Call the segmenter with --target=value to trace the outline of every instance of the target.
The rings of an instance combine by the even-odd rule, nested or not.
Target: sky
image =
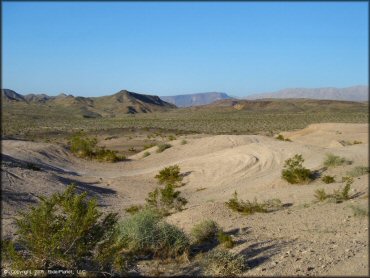
[[[112,94],[124,89],[134,92],[161,95],[170,95],[206,92],[223,92],[240,97],[254,93],[269,92],[287,88],[346,87],[356,85],[368,85],[369,67],[368,6],[366,2],[212,2],[23,2],[2,2],[2,87],[12,89],[21,94],[34,93],[46,93],[50,95],[65,93],[81,96],[98,96]]]

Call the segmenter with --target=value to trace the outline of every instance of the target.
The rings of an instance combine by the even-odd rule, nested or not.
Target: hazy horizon
[[[209,92],[223,92],[236,98],[258,93],[273,92],[289,88],[308,88],[368,86],[368,2],[339,2],[335,3],[305,2],[231,2],[140,3],[124,2],[53,2],[3,2],[3,88],[8,88],[22,94],[39,93],[54,95],[62,93],[90,97],[113,94],[121,90],[164,96]]]

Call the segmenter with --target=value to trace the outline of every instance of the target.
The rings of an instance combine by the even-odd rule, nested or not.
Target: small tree
[[[119,242],[116,226],[117,214],[110,213],[102,217],[102,213],[98,211],[96,199],[86,200],[86,192],[79,195],[75,193],[75,186],[71,185],[62,193],[56,193],[49,198],[41,197],[41,202],[29,211],[21,213],[20,218],[16,220],[18,237],[14,240],[7,240],[3,242],[2,250],[5,262],[15,269],[76,269],[82,269],[96,271],[121,272],[124,268],[124,262],[123,257],[120,253],[123,245]]]
[[[303,167],[303,165],[304,159],[303,159],[301,154],[296,154],[292,157],[285,161],[284,168],[282,171],[282,178],[292,184],[301,184],[309,182],[311,180],[310,175],[311,177],[311,171],[308,169]]]

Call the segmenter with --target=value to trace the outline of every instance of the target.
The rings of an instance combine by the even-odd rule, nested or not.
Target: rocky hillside
[[[4,104],[9,105],[15,104],[18,105],[40,105],[52,108],[66,108],[74,110],[85,118],[108,117],[114,117],[123,114],[148,113],[158,111],[166,111],[170,109],[176,108],[176,106],[162,100],[157,96],[140,94],[131,92],[124,90],[112,95],[99,97],[76,97],[72,95],[62,94],[55,96],[49,96],[45,94],[34,94],[22,95],[11,90],[7,89],[2,89],[2,99]]]

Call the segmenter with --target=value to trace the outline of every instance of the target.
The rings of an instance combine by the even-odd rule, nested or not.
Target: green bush
[[[187,204],[187,200],[179,195],[182,193],[180,191],[176,191],[174,185],[170,184],[166,184],[164,188],[157,188],[153,191],[148,193],[148,197],[146,198],[147,206],[158,211],[164,215],[168,215],[175,211],[179,211],[183,210],[183,207]]]
[[[88,138],[86,134],[84,132],[80,132],[74,135],[73,135],[70,141],[70,150],[79,157],[86,158],[92,158],[94,155],[95,148],[97,143],[97,138]]]
[[[149,149],[150,148],[156,145],[154,144],[150,143],[152,144],[148,144],[144,145],[143,150]]]
[[[280,200],[278,199],[273,199],[265,201],[259,204],[255,198],[253,202],[240,200],[238,199],[237,192],[235,191],[232,198],[227,202],[225,203],[227,207],[234,211],[245,214],[252,214],[257,212],[261,213],[265,213],[280,209],[282,208],[282,204]]]
[[[369,167],[361,166],[357,166],[355,167],[351,170],[346,173],[349,176],[354,177],[358,177],[366,174],[369,173]]]
[[[217,234],[217,239],[220,244],[226,248],[230,248],[234,247],[235,243],[230,235],[228,235],[224,232],[221,230],[219,230]]]
[[[110,213],[104,216],[98,211],[96,199],[86,200],[87,194],[76,194],[74,186],[70,186],[62,193],[57,193],[48,198],[41,197],[40,203],[27,212],[23,212],[16,221],[17,229],[17,238],[13,240],[7,240],[2,244],[3,260],[13,269],[70,269],[74,270],[83,269],[91,271],[122,272],[125,265],[124,258],[120,253],[123,247],[122,243],[118,237],[116,226],[117,214]]]
[[[234,254],[228,251],[220,249],[215,249],[205,254],[201,263],[203,271],[206,275],[217,276],[234,276],[242,273],[247,270],[247,266],[245,261],[246,259],[243,255],[239,254]]]
[[[150,152],[147,151],[143,153],[143,157],[146,157],[150,155]]]
[[[192,228],[191,233],[192,236],[195,244],[200,244],[205,242],[209,242],[214,240],[219,230],[219,228],[216,222],[212,220],[205,220],[197,224]]]
[[[98,161],[109,162],[116,162],[121,161],[127,158],[124,156],[118,156],[116,151],[105,149],[105,147],[97,147],[97,138],[89,138],[84,132],[80,132],[74,135],[73,135],[70,141],[70,148],[71,152],[78,156],[82,158],[97,159]]]
[[[311,180],[311,176],[312,174],[310,170],[306,168],[303,167],[303,164],[304,160],[301,155],[295,154],[293,157],[285,161],[284,168],[282,171],[282,178],[292,184],[302,184],[307,183]]]
[[[335,181],[334,177],[333,176],[325,175],[326,176],[322,177],[322,181],[327,184],[334,183]]]
[[[170,141],[176,140],[176,137],[173,135],[169,135],[168,138]]]
[[[151,255],[155,257],[166,258],[179,256],[188,250],[189,244],[189,240],[185,234],[175,226],[169,224],[162,220],[161,215],[154,211],[149,209],[144,209],[124,220],[120,226],[120,235],[125,247],[131,254],[144,256]]]
[[[172,147],[172,145],[165,143],[157,145],[157,151],[155,152],[159,153],[163,152],[165,150]]]
[[[232,198],[225,204],[231,209],[238,212],[245,214],[252,214],[256,212],[264,213],[267,212],[267,209],[265,205],[266,204],[262,204],[258,203],[256,199],[252,202],[248,201],[250,200],[244,201],[239,201],[237,196],[237,192],[235,191]]]
[[[324,161],[324,166],[329,167],[335,167],[340,166],[346,164],[348,165],[352,163],[351,162],[343,157],[338,156],[331,153],[327,153],[329,154],[326,154],[326,158]]]
[[[183,178],[180,173],[180,167],[177,165],[172,165],[174,166],[165,167],[164,169],[160,170],[158,174],[155,177],[158,181],[159,184],[172,184],[176,186],[180,186]]]

